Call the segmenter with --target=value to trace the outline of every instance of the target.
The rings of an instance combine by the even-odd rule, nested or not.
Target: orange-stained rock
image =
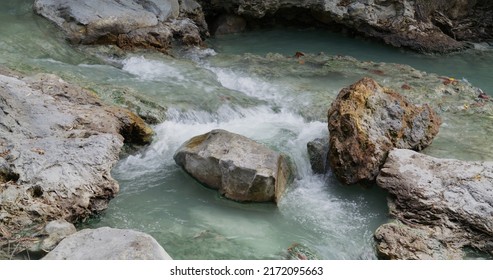
[[[402,96],[388,88],[383,88],[370,78],[364,78],[347,88],[342,89],[338,96],[331,106],[328,112],[328,122],[330,138],[329,145],[328,161],[336,176],[343,182],[349,184],[360,182],[374,181],[389,152],[393,148],[421,150],[429,145],[438,132],[441,120],[428,105],[417,106],[412,104]]]

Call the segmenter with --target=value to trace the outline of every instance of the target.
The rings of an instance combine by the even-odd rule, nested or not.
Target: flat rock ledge
[[[87,0],[83,1],[75,0],[35,0],[34,5],[35,12],[52,21],[64,31],[68,40],[75,44],[113,44],[123,49],[144,48],[149,48],[164,52],[168,51],[174,42],[188,46],[197,46],[202,44],[202,37],[208,35],[207,24],[199,4],[193,0],[118,0]]]
[[[172,259],[153,237],[145,233],[126,229],[117,229],[106,227],[95,229],[85,229],[71,235],[60,242],[57,247],[46,255],[42,260],[170,260]]]
[[[142,144],[151,142],[153,131],[140,118],[128,110],[103,104],[92,92],[67,83],[55,75],[41,74],[31,77],[24,77],[0,74],[0,245],[0,249],[9,251],[7,255],[12,256],[22,251],[35,247],[46,235],[44,228],[49,221],[60,220],[71,222],[79,221],[106,208],[110,199],[118,192],[119,186],[109,173],[119,158],[119,154],[125,141]],[[53,241],[41,248],[53,247]]]
[[[272,150],[261,144],[246,137],[223,130],[217,129],[205,134],[194,137],[183,144],[174,155],[175,162],[194,178],[209,187],[217,190],[227,198],[237,201],[248,202],[258,202],[279,201],[292,177],[293,171],[285,155]]]
[[[342,89],[336,99],[332,104],[328,112],[329,145],[328,162],[335,174],[343,183],[350,184],[361,182],[374,181],[386,159],[388,152],[394,148],[420,150],[430,145],[439,130],[441,120],[427,104],[419,106],[413,104],[400,94],[388,88],[382,87],[373,79],[365,77],[349,87]]]
[[[468,162],[450,159],[438,159],[409,150],[401,149],[395,149],[390,152],[386,162],[377,178],[377,184],[388,191],[390,195],[389,202],[390,213],[397,221],[382,225],[376,230],[375,237],[378,255],[382,258],[389,259],[460,259],[465,257],[464,248],[471,248],[493,256],[493,162]]]

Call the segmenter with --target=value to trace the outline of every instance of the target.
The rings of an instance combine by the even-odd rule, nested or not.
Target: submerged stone
[[[429,145],[438,132],[441,120],[428,105],[418,106],[412,104],[395,91],[382,87],[370,78],[364,78],[347,88],[342,89],[338,96],[331,106],[328,112],[328,125],[330,134],[328,160],[330,166],[338,178],[346,184],[351,184],[363,181],[374,181],[390,150],[395,147],[408,149],[421,150]]]
[[[377,179],[377,184],[389,192],[390,196],[389,202],[390,214],[400,222],[393,224],[387,224],[380,227],[375,234],[378,252],[381,257],[393,259],[430,259],[461,258],[463,254],[462,250],[466,247],[474,248],[492,255],[493,237],[493,162],[469,162],[450,159],[438,159],[409,150],[397,149],[391,151]]]
[[[318,254],[308,247],[299,243],[293,243],[287,250],[287,254],[286,259],[289,260],[318,260],[321,258],[317,255]]]
[[[182,145],[175,153],[174,159],[177,164],[198,181],[218,191],[226,197],[233,200],[258,202],[279,201],[291,179],[293,175],[290,164],[285,155],[274,151],[259,143],[246,137],[223,130],[217,129],[205,134],[193,137]]]

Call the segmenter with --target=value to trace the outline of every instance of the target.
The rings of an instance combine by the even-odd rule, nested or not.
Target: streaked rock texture
[[[257,202],[278,201],[284,192],[292,176],[293,171],[285,156],[266,147],[246,137],[223,130],[214,130],[208,133],[194,137],[183,144],[174,155],[175,162],[198,181],[214,189],[218,189],[221,194],[230,199],[238,201],[252,201]]]
[[[377,241],[377,251],[382,258],[399,259],[437,259],[460,258],[464,256],[462,249],[467,246],[493,255],[493,162],[470,162],[448,159],[438,159],[408,150],[396,149],[390,152],[388,158],[377,179],[377,184],[389,192],[390,196],[389,203],[390,213],[398,222],[381,226],[374,235]]]

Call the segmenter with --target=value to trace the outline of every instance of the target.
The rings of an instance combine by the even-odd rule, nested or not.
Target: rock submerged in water
[[[409,150],[401,149],[395,149],[390,152],[386,162],[376,180],[378,185],[390,193],[389,206],[391,215],[397,219],[396,223],[382,225],[375,233],[378,254],[381,258],[394,259],[445,259],[450,258],[459,259],[464,257],[462,249],[468,247],[476,249],[493,255],[493,162],[468,162],[450,159],[438,159]]]
[[[147,234],[133,230],[123,229],[117,229],[106,227],[95,229],[85,229],[71,235],[60,242],[57,247],[45,256],[42,260],[170,260],[172,259],[153,237]]]
[[[328,111],[329,145],[328,162],[336,175],[343,183],[350,184],[359,182],[374,181],[390,150],[394,148],[421,150],[429,145],[438,132],[441,120],[428,105],[416,106],[412,104],[403,97],[390,89],[382,87],[370,78],[364,78],[347,88],[342,89]]]
[[[67,83],[55,75],[43,74],[22,78],[13,74],[9,76],[0,73],[0,231],[4,238],[0,238],[0,249],[16,248],[10,255],[32,248],[34,244],[39,244],[46,222],[54,220],[79,221],[106,208],[110,199],[118,192],[119,185],[111,176],[111,170],[118,160],[124,141],[142,143],[151,142],[152,130],[140,118],[126,109],[105,105],[92,92]]]
[[[285,155],[274,151],[246,137],[223,130],[217,129],[205,134],[193,137],[182,145],[174,155],[175,162],[198,181],[218,191],[227,198],[243,202],[258,202],[279,201],[293,175],[293,170]]]

